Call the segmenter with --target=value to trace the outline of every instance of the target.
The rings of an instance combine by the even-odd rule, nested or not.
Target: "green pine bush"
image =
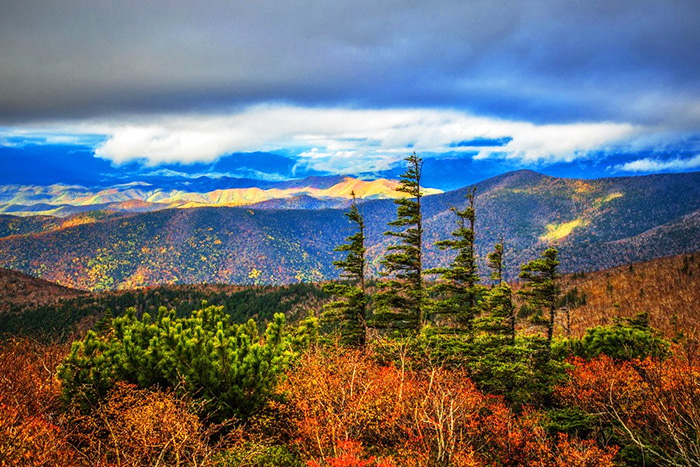
[[[648,316],[643,313],[631,318],[620,320],[611,326],[599,326],[588,329],[582,339],[562,340],[556,343],[553,350],[554,355],[560,359],[570,355],[586,358],[594,358],[602,354],[618,360],[643,359],[647,357],[658,357],[662,358],[668,356],[670,344],[658,335],[660,334],[648,325]]]
[[[174,388],[202,402],[202,409],[208,415],[216,417],[247,417],[259,409],[273,392],[279,378],[299,349],[315,331],[314,323],[306,322],[293,333],[286,326],[284,315],[278,313],[262,335],[253,319],[241,325],[232,323],[222,307],[210,306],[194,312],[189,317],[177,318],[174,312],[161,307],[156,317],[145,314],[139,319],[131,308],[124,317],[113,318],[111,331],[103,336],[90,331],[82,341],[74,342],[70,353],[59,369],[58,374],[63,386],[63,395],[66,401],[87,408],[97,403],[118,380],[144,387]]]

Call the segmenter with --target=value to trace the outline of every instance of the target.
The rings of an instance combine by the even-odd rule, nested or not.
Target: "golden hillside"
[[[647,312],[650,317],[650,324],[661,331],[669,339],[681,334],[695,338],[700,338],[700,254],[696,253],[653,260],[591,273],[567,275],[563,282],[563,290],[568,291],[576,288],[585,295],[585,303],[571,310],[571,334],[577,336],[583,335],[586,328],[612,323],[616,317],[631,317],[638,313]],[[561,313],[559,331],[564,334],[565,313]]]

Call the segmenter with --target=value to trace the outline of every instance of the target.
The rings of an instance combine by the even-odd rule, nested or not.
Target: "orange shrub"
[[[327,458],[321,462],[314,460],[310,461],[306,464],[310,467],[396,467],[394,461],[390,458],[378,460],[373,456],[367,457],[365,452],[361,444],[355,441],[347,440],[349,441],[339,442],[336,448],[337,455]]]
[[[556,445],[554,454],[553,465],[571,467],[613,467],[615,464],[614,459],[618,450],[616,447],[609,447],[604,449],[596,446],[594,440],[584,440],[570,439],[566,434],[560,433]]]
[[[66,466],[73,465],[76,460],[76,454],[67,442],[65,432],[58,426],[48,421],[46,417],[28,414],[16,405],[0,403],[0,465],[14,466],[53,465],[61,465]]]
[[[67,434],[61,426],[61,420],[58,412],[60,391],[55,376],[55,368],[67,352],[63,346],[42,344],[28,338],[13,338],[0,343],[0,465],[73,465],[76,460],[76,454],[67,441]]]
[[[26,338],[13,338],[0,343],[0,465],[24,466],[47,465],[65,466],[84,465],[150,465],[158,463],[168,465],[193,465],[207,459],[214,448],[207,445],[208,433],[196,415],[187,410],[187,403],[168,393],[140,391],[128,386],[122,386],[113,391],[105,401],[88,415],[65,412],[60,402],[60,386],[55,376],[56,368],[68,352],[65,345],[45,344]]]
[[[566,405],[576,406],[589,413],[598,415],[602,423],[608,423],[616,429],[619,436],[630,444],[638,446],[643,453],[664,464],[675,464],[679,462],[690,465],[700,458],[700,443],[696,435],[700,432],[700,361],[692,354],[676,349],[672,357],[663,361],[648,359],[643,361],[617,362],[604,355],[590,361],[575,359],[569,373],[570,378],[566,384],[556,390],[557,395]]]
[[[557,396],[567,405],[576,406],[598,412],[606,410],[613,406],[625,407],[631,410],[639,411],[644,409],[646,405],[643,399],[644,390],[643,385],[645,384],[635,367],[639,365],[640,361],[617,361],[602,353],[600,356],[589,361],[581,358],[575,358],[570,360],[574,367],[568,371],[570,378],[567,383],[556,389]]]
[[[311,352],[302,356],[297,366],[289,372],[286,381],[280,389],[286,394],[288,403],[284,407],[292,425],[293,435],[302,451],[313,457],[324,457],[337,454],[338,443],[350,440],[358,441],[365,445],[381,447],[394,445],[404,437],[398,420],[406,411],[413,387],[408,375],[395,368],[375,365],[358,351],[335,349],[329,352]]]
[[[617,451],[613,448],[601,449],[593,443],[567,438],[552,439],[543,427],[541,413],[527,410],[517,417],[499,398],[479,392],[463,371],[438,367],[427,371],[405,371],[394,366],[383,366],[355,350],[333,349],[307,353],[290,373],[282,388],[288,402],[279,406],[278,418],[286,431],[287,439],[298,447],[303,457],[314,466],[367,466],[396,464],[417,466],[436,465],[468,466],[489,465],[513,466],[518,465],[550,466],[561,465],[591,466],[595,465],[608,466]]]
[[[503,405],[499,399],[487,396],[478,391],[465,372],[438,367],[417,375],[412,405],[409,409],[413,415],[411,422],[404,425],[405,431],[412,435],[411,439],[420,451],[431,453],[431,458],[434,462],[454,464],[459,459],[459,465],[471,465],[475,451],[480,449],[484,442],[484,430],[494,406]]]
[[[139,389],[132,385],[118,384],[101,404],[89,415],[76,415],[73,423],[80,426],[80,433],[75,434],[74,439],[82,448],[83,455],[90,459],[92,464],[113,463],[119,465],[137,466],[146,465],[200,465],[211,456],[212,450],[208,444],[209,434],[196,414],[190,410],[186,401],[176,397],[170,392]]]

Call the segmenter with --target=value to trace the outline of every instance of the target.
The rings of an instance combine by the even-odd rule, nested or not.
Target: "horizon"
[[[337,179],[339,184],[346,179],[360,180],[369,182],[379,180],[385,180],[398,182],[399,177],[377,177],[348,174],[335,174],[331,175],[305,175],[301,177],[282,180],[259,180],[225,175],[217,176],[200,175],[188,179],[193,182],[231,180],[250,182],[250,186],[242,186],[236,185],[229,187],[217,188],[212,191],[231,189],[259,188],[264,191],[282,186],[291,182],[309,181],[309,185],[295,185],[301,187],[307,186],[312,187],[314,181],[332,180]],[[445,184],[420,184],[423,188],[438,191],[425,194],[427,196],[455,191],[477,185],[495,178],[525,172],[552,178],[575,180],[592,180],[635,178],[654,176],[669,176],[687,174],[700,173],[700,170],[690,170],[679,172],[665,172],[587,177],[582,174],[576,176],[558,175],[551,175],[543,171],[526,168],[519,168],[481,177],[477,177],[467,183],[461,184],[448,184],[446,189],[440,188]],[[182,186],[183,180],[176,177],[169,177],[151,180],[142,177],[124,183],[90,185],[77,183],[68,183],[60,182],[45,184],[5,184],[0,186],[13,187],[28,187],[32,186],[43,187],[49,187],[84,188],[90,190],[103,190],[111,188],[151,187],[155,191],[161,191],[168,186],[165,182],[171,183],[175,186]],[[203,192],[195,187],[192,191],[197,192]],[[187,179],[184,183],[188,183]]]

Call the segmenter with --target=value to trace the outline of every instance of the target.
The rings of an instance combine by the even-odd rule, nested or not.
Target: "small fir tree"
[[[425,300],[422,260],[422,238],[423,234],[421,206],[422,193],[420,185],[422,165],[422,159],[414,153],[405,159],[408,165],[407,171],[401,175],[401,182],[397,190],[407,195],[394,201],[397,205],[397,219],[388,224],[393,227],[404,228],[398,231],[386,231],[385,235],[399,238],[398,244],[390,246],[381,263],[387,269],[384,274],[392,278],[383,284],[383,290],[377,296],[378,309],[375,315],[375,325],[382,327],[419,331],[425,322],[424,306]]]
[[[342,343],[349,345],[361,347],[366,344],[366,315],[367,301],[365,287],[365,247],[364,220],[357,206],[354,190],[352,194],[352,201],[349,211],[345,214],[350,221],[356,225],[356,232],[346,239],[347,243],[337,246],[334,251],[347,252],[346,258],[332,263],[343,271],[340,276],[348,283],[330,283],[323,286],[323,291],[340,299],[324,306],[324,321],[338,325]]]
[[[108,333],[111,328],[113,318],[114,318],[111,308],[107,307],[101,319],[96,323],[94,327],[94,331],[98,334],[103,334]]]
[[[437,293],[437,299],[432,302],[431,311],[459,329],[470,331],[479,307],[479,299],[483,292],[482,287],[477,285],[480,279],[478,274],[475,247],[475,218],[474,200],[476,188],[472,187],[466,194],[467,204],[464,210],[459,210],[454,207],[450,209],[456,214],[458,228],[451,233],[453,238],[439,241],[435,244],[442,250],[456,250],[456,255],[449,267],[431,269],[424,273],[428,274],[438,274],[440,279],[431,291]]]
[[[516,322],[515,309],[512,298],[512,291],[510,287],[503,279],[503,270],[504,248],[503,241],[500,243],[496,244],[493,251],[487,255],[488,265],[491,270],[490,277],[495,283],[489,291],[485,300],[485,308],[486,314],[480,319],[480,329],[499,339],[507,340],[510,345],[515,344],[515,326]]]
[[[549,248],[541,254],[540,258],[535,259],[521,266],[521,271],[519,277],[525,281],[525,288],[518,292],[525,297],[530,305],[535,311],[532,322],[545,326],[548,345],[551,346],[557,307],[561,291],[557,280],[560,275],[558,271],[559,262],[557,258],[559,252],[554,248]]]
[[[504,242],[502,238],[500,242],[494,245],[494,250],[487,255],[488,265],[491,271],[490,279],[497,285],[502,284],[503,282],[504,246]]]

